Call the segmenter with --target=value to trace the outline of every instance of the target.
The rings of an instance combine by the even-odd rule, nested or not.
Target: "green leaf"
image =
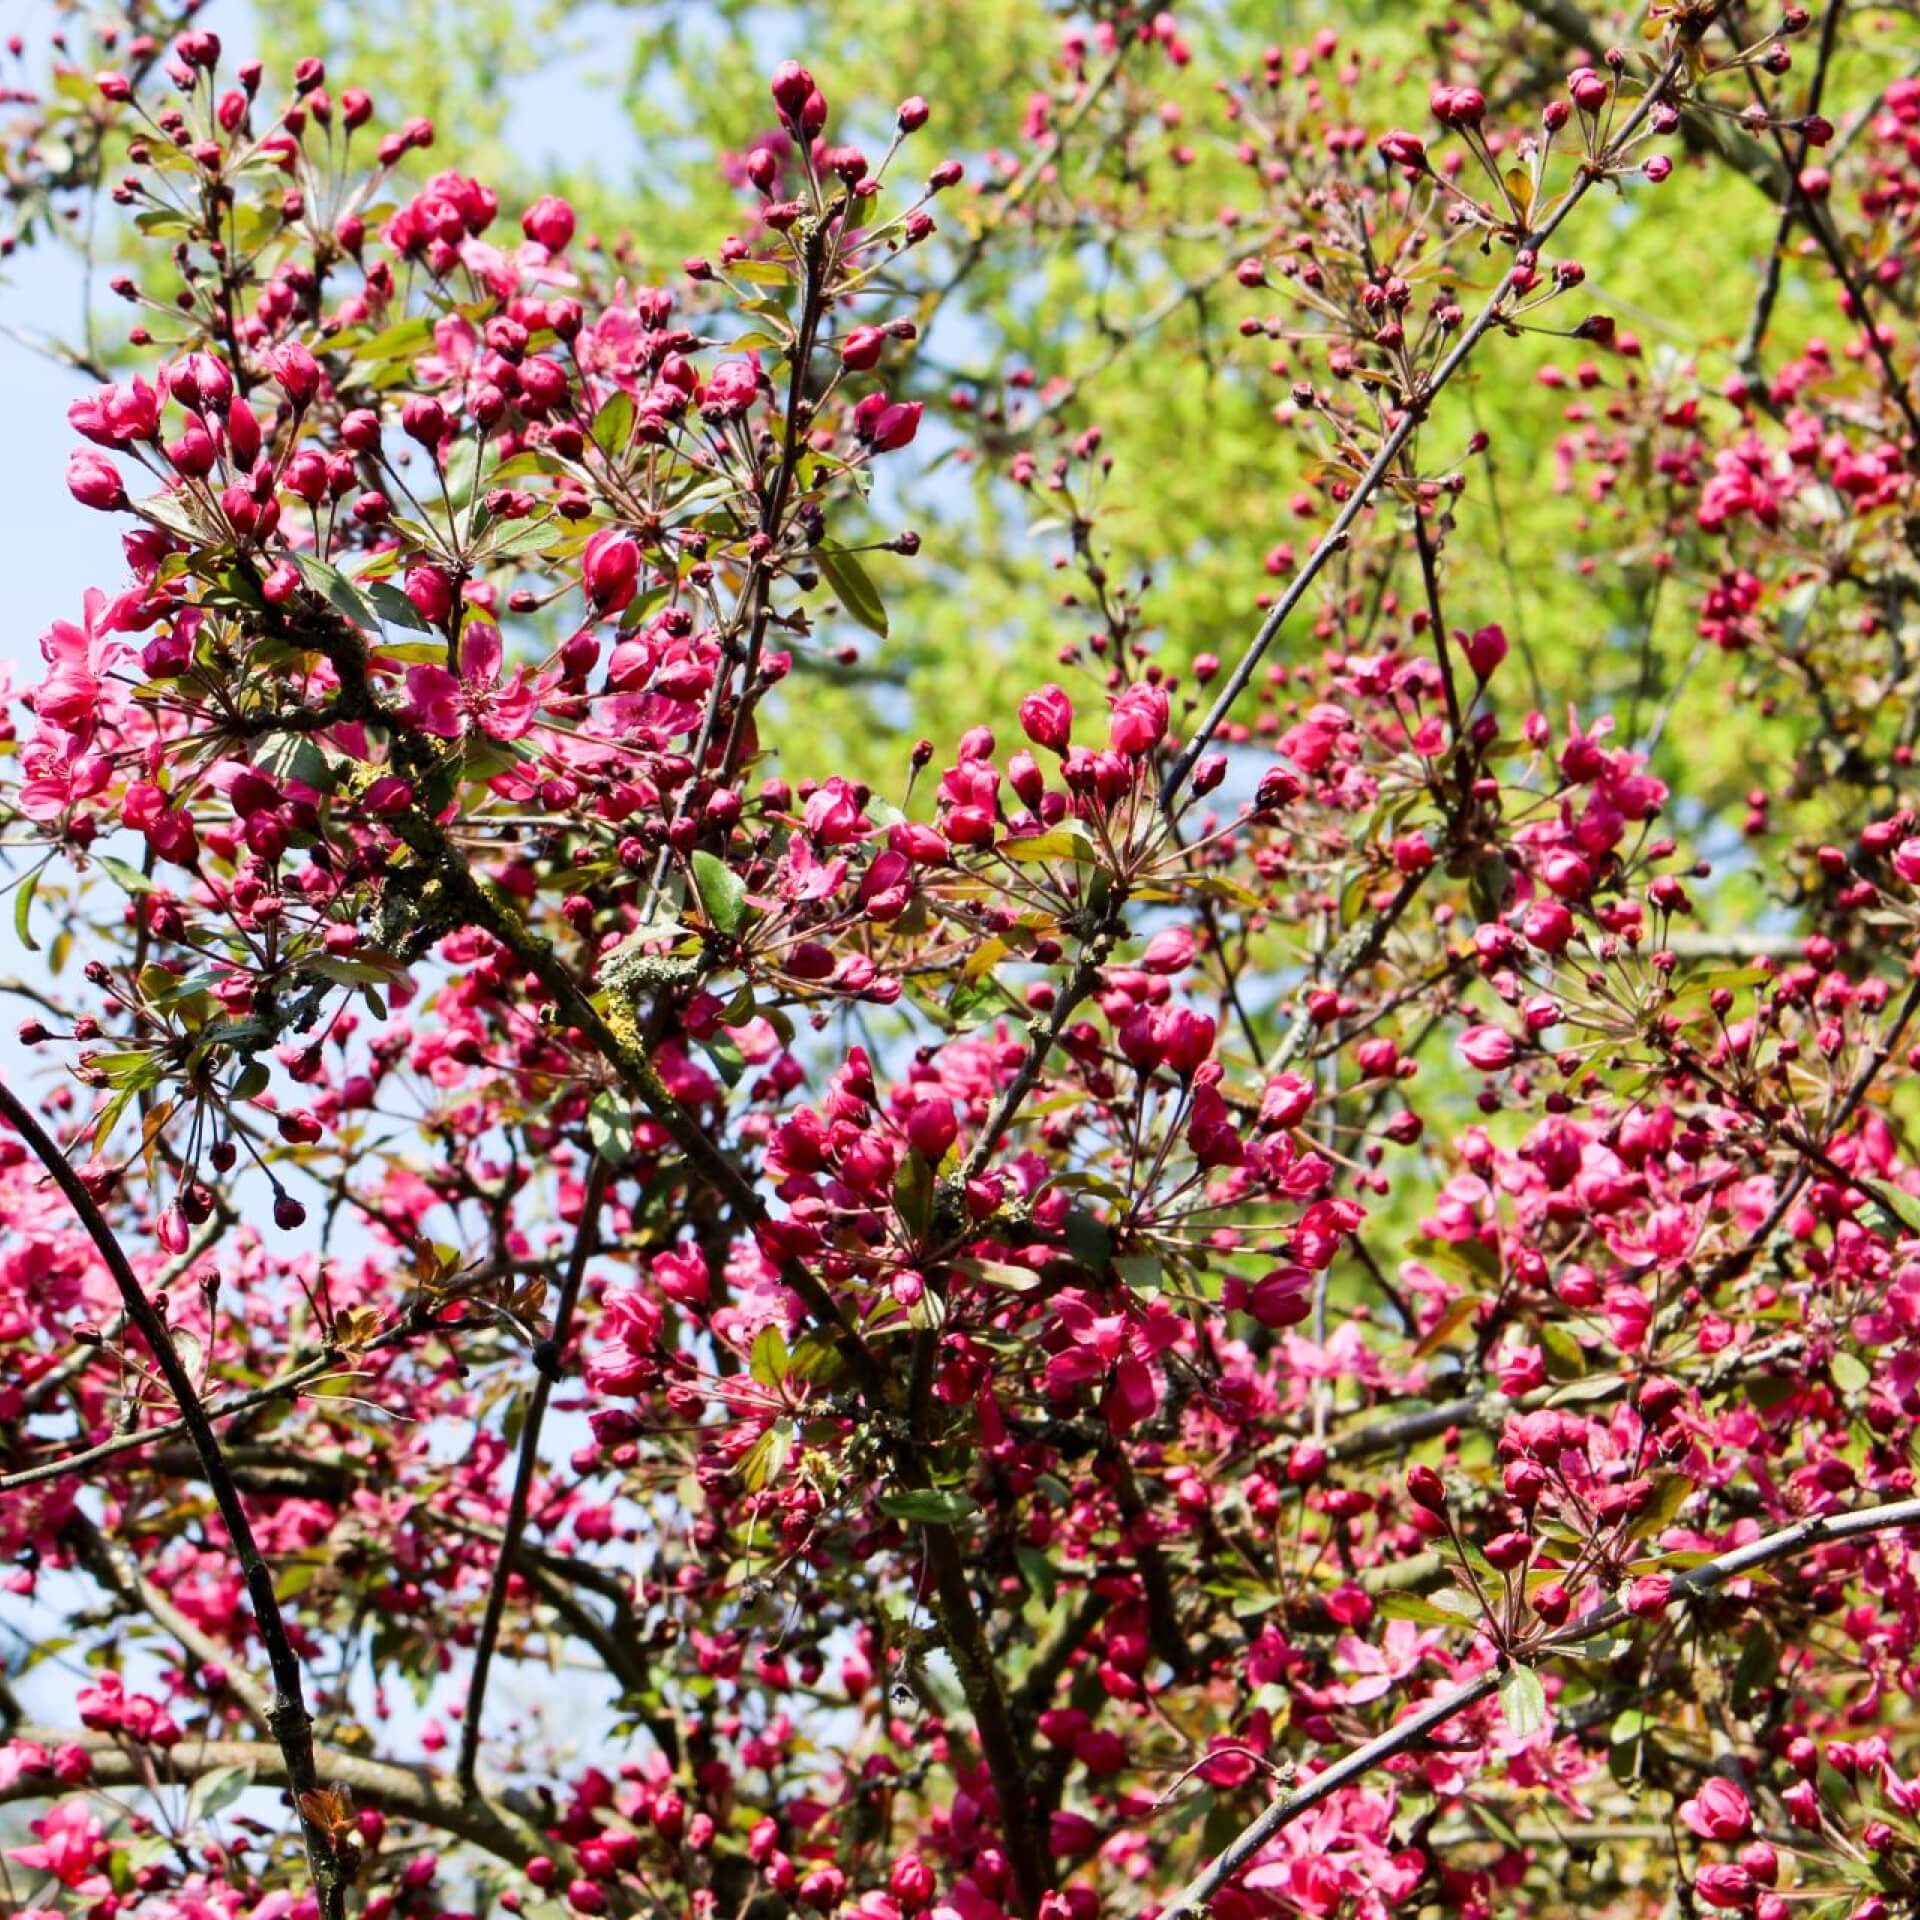
[[[1464,1294],[1451,1302],[1434,1325],[1414,1347],[1414,1357],[1423,1359],[1442,1348],[1472,1320],[1479,1303],[1474,1295]]]
[[[609,456],[623,452],[631,438],[635,415],[634,399],[623,389],[617,389],[600,408],[592,423],[591,436],[595,444]]]
[[[793,1426],[791,1421],[783,1419],[771,1425],[742,1459],[739,1466],[740,1479],[749,1492],[758,1492],[778,1477],[791,1453],[793,1442]]]
[[[777,1388],[786,1380],[790,1366],[790,1355],[784,1336],[778,1326],[770,1324],[761,1330],[754,1341],[750,1357],[750,1374],[754,1380],[770,1388]]]
[[[420,315],[400,322],[360,342],[352,351],[355,362],[371,364],[389,360],[410,359],[432,341],[432,323],[426,316]]]
[[[910,1151],[899,1164],[894,1179],[892,1193],[893,1203],[903,1223],[916,1238],[924,1236],[931,1226],[934,1192],[933,1170],[918,1151]]]
[[[95,862],[124,891],[132,895],[150,894],[156,890],[156,883],[131,865],[112,856],[96,853],[91,856]]]
[[[1378,1603],[1378,1612],[1384,1619],[1400,1619],[1431,1626],[1457,1627],[1458,1618],[1429,1599],[1418,1594],[1395,1592],[1383,1596]]]
[[[1628,1537],[1635,1539],[1649,1538],[1671,1525],[1695,1489],[1693,1482],[1684,1475],[1665,1473],[1656,1476],[1654,1490],[1646,1506],[1635,1516]]]
[[[1743,1642],[1733,1681],[1732,1696],[1736,1713],[1743,1715],[1750,1713],[1755,1694],[1762,1688],[1771,1685],[1778,1672],[1781,1648],[1761,1622],[1755,1622],[1749,1629]]]
[[[31,933],[31,911],[37,890],[41,869],[37,868],[24,878],[16,891],[14,914],[14,925],[17,937],[29,951],[36,952],[41,950]]]
[[[889,630],[885,607],[871,580],[855,555],[846,550],[823,546],[815,549],[815,558],[846,612],[878,637],[886,638]]]
[[[989,973],[979,978],[959,981],[947,997],[945,1010],[954,1031],[960,1031],[977,1024],[998,1008],[1003,999],[1004,991],[997,979]]]
[[[1782,599],[1778,628],[1781,645],[1790,652],[1797,648],[1804,634],[1825,584],[1823,576],[1815,575],[1788,592]]]
[[[1022,864],[1054,859],[1067,859],[1082,864],[1096,864],[1098,856],[1092,841],[1078,827],[1061,827],[1035,834],[1010,838],[999,845],[998,850],[1004,858]]]
[[[1031,1269],[988,1260],[968,1260],[957,1263],[959,1271],[985,1284],[1018,1294],[1036,1291],[1042,1284],[1041,1276]]]
[[[1871,1383],[1872,1375],[1870,1368],[1853,1352],[1842,1350],[1834,1353],[1829,1360],[1829,1372],[1835,1386],[1844,1393],[1857,1393],[1867,1388]]]
[[[1537,1674],[1529,1667],[1515,1666],[1508,1672],[1499,1689],[1499,1699],[1503,1715],[1510,1730],[1516,1737],[1524,1739],[1540,1729],[1546,1721],[1546,1699],[1543,1686]]]
[[[718,1031],[701,1042],[702,1048],[720,1075],[725,1085],[730,1088],[736,1085],[744,1074],[746,1065],[745,1056],[730,1034]]]
[[[749,910],[745,882],[716,856],[704,850],[697,850],[691,855],[694,881],[706,917],[710,924],[723,934],[735,936],[746,922]]]
[[[1042,1606],[1051,1609],[1057,1596],[1058,1582],[1056,1571],[1048,1555],[1030,1547],[1015,1547],[1015,1559],[1022,1576],[1038,1598]]]
[[[389,626],[398,625],[421,631],[431,631],[429,624],[405,593],[385,580],[365,583],[363,591],[382,620]]]
[[[778,261],[745,258],[725,264],[725,272],[729,277],[751,285],[786,287],[792,280],[792,268]]]
[[[919,1524],[952,1526],[962,1521],[977,1511],[977,1503],[962,1490],[915,1489],[881,1494],[878,1498],[880,1509],[891,1517]]]
[[[846,1361],[835,1343],[815,1331],[804,1335],[793,1348],[788,1365],[788,1374],[820,1386],[831,1386],[845,1373]]]
[[[596,1154],[611,1165],[623,1165],[632,1155],[634,1119],[625,1097],[610,1088],[596,1095],[589,1108],[587,1123],[588,1136]]]
[[[1883,1213],[1891,1213],[1897,1227],[1905,1227],[1909,1233],[1920,1233],[1920,1197],[1897,1187],[1875,1186],[1874,1195]]]
[[[306,733],[283,733],[267,737],[265,746],[255,755],[255,764],[279,783],[298,782],[321,792],[331,791],[336,784],[336,772],[323,750]]]
[[[1578,1379],[1585,1371],[1585,1357],[1577,1338],[1568,1327],[1558,1322],[1545,1322],[1538,1327],[1538,1334],[1548,1372],[1556,1380]]]
[[[310,554],[295,552],[290,556],[308,588],[324,598],[349,620],[368,632],[377,632],[380,624],[378,618],[352,582],[340,571]]]
[[[187,1805],[186,1820],[190,1828],[237,1801],[254,1783],[254,1769],[246,1765],[234,1765],[213,1769],[196,1780],[190,1792]]]
[[[1084,1208],[1076,1207],[1069,1212],[1065,1225],[1065,1237],[1067,1248],[1077,1262],[1097,1274],[1103,1270],[1111,1258],[1112,1232],[1105,1222]]]

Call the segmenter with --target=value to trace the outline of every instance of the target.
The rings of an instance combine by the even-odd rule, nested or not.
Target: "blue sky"
[[[76,615],[88,584],[114,585],[124,572],[116,519],[81,509],[68,494],[62,477],[69,449],[79,443],[65,422],[65,406],[85,386],[81,378],[28,347],[16,336],[27,331],[71,337],[78,331],[80,274],[75,256],[41,246],[15,254],[0,289],[0,400],[6,422],[5,457],[0,460],[0,551],[5,557],[4,623],[0,625],[0,659],[21,664],[37,658],[37,638],[52,620]],[[24,676],[16,663],[16,685]]]

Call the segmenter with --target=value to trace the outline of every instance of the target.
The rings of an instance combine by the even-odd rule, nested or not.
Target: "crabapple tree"
[[[10,1676],[0,1694],[1,1896],[13,1912],[168,1920],[427,1920],[438,1915],[1035,1920],[1724,1910],[1865,1920],[1920,1911],[1920,1517],[1908,1440],[1920,1400],[1920,854],[1914,265],[1920,82],[1896,76],[1899,10],[1662,0],[1616,22],[1559,5],[1467,7],[1398,72],[1331,28],[1248,53],[1219,20],[1119,4],[1066,25],[1014,153],[944,143],[955,101],[839,99],[834,37],[776,65],[713,173],[728,211],[691,257],[606,240],[539,181],[474,179],[378,76],[236,59],[190,4],[61,37],[7,137],[4,183],[22,244],[93,205],[131,325],[77,348],[66,491],[119,531],[124,564],[42,635],[6,707],[0,817],[23,1015],[0,1084],[0,1537]],[[1217,355],[1299,489],[1283,539],[1224,481],[1203,522],[1142,513],[1170,485],[1102,416],[1101,373],[1166,359],[1173,339]],[[872,731],[836,769],[809,703],[976,580],[981,542],[1004,544],[1047,653],[975,624],[977,706],[871,687]],[[1628,321],[1595,291],[1626,228],[1687,249],[1709,181],[1745,196],[1749,318],[1737,341]],[[1562,395],[1543,464],[1572,517],[1563,629],[1522,632],[1494,577],[1536,533],[1481,412],[1516,385]],[[1147,293],[1073,374],[1034,375],[974,276],[1092,272]],[[1162,598],[1225,550],[1253,561],[1237,624],[1166,624]],[[1582,599],[1630,577],[1649,601],[1630,676],[1608,679]],[[1756,770],[1728,806],[1711,757],[1734,728]],[[1176,423],[1204,477],[1208,411]]]

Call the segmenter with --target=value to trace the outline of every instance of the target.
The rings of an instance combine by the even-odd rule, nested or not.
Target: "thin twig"
[[[1785,251],[1800,203],[1796,186],[1812,146],[1809,132],[1802,126],[1797,155],[1790,167],[1790,185],[1781,197],[1775,235],[1763,275],[1762,284],[1746,334],[1734,362],[1745,378],[1758,379],[1760,372],[1760,354],[1782,280]],[[1805,113],[1808,118],[1818,113],[1835,46],[1844,0],[1830,0],[1823,21],[1815,68],[1809,84]]]
[[[1334,520],[1263,621],[1193,738],[1186,743],[1161,787],[1161,806],[1169,811],[1197,761],[1250,682],[1262,658],[1331,558],[1343,548],[1350,532],[1426,416],[1433,401],[1463,367],[1486,334],[1503,318],[1504,304],[1519,269],[1516,265],[1503,274],[1496,288],[1452,350],[1437,365],[1417,395],[1409,395],[1396,422]],[[1579,174],[1545,222],[1523,238],[1519,252],[1537,253],[1603,175],[1589,166]],[[1676,47],[1658,76],[1619,131],[1615,147],[1630,138],[1668,88],[1685,59],[1685,47]]]
[[[1848,295],[1851,312],[1879,366],[1886,392],[1900,413],[1910,435],[1907,456],[1909,465],[1920,459],[1920,417],[1871,308],[1866,293],[1843,244],[1812,201],[1793,164],[1783,135],[1769,116],[1769,129],[1788,176],[1788,189],[1801,218]],[[1770,114],[1765,90],[1751,68],[1745,69],[1750,90],[1757,105]]]
[[[596,1154],[589,1173],[571,1258],[561,1281],[545,1356],[536,1350],[537,1376],[524,1422],[504,1535],[495,1563],[469,1683],[456,1776],[463,1791],[474,1787],[486,1691],[520,1541],[525,1529],[538,1462],[541,1431],[554,1383],[562,1373],[574,1315],[587,1261],[595,1245],[597,1221],[612,1173],[608,1162]]]
[[[1178,1896],[1161,1910],[1160,1920],[1179,1920],[1206,1907],[1216,1893],[1277,1834],[1303,1814],[1388,1761],[1419,1746],[1435,1730],[1496,1692],[1504,1676],[1501,1668],[1491,1668],[1474,1680],[1439,1696],[1323,1772],[1298,1791],[1274,1802],[1236,1836]],[[1672,1594],[1677,1599],[1718,1588],[1733,1579],[1827,1542],[1920,1524],[1920,1498],[1885,1506],[1804,1520],[1672,1577]],[[1571,1652],[1619,1624],[1627,1616],[1619,1602],[1608,1601],[1552,1640],[1546,1650],[1551,1655]]]

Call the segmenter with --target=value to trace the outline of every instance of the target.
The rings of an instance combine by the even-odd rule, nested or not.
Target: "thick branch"
[[[321,1747],[315,1751],[330,1780],[349,1789],[357,1800],[410,1819],[467,1842],[520,1868],[542,1853],[557,1857],[564,1851],[512,1811],[480,1795],[461,1791],[450,1781],[429,1771],[375,1760],[337,1748]],[[285,1754],[278,1745],[251,1741],[185,1741],[169,1750],[160,1764],[160,1773],[187,1782],[230,1766],[250,1768],[258,1785],[285,1789],[293,1784]],[[144,1755],[93,1732],[24,1724],[13,1730],[13,1737],[54,1750],[71,1744],[87,1748],[93,1760],[88,1786],[110,1789],[145,1788],[151,1784]],[[28,1773],[0,1788],[0,1804],[51,1797],[63,1790],[57,1781]]]
[[[1002,1831],[1021,1913],[1035,1916],[1051,1884],[1045,1835],[1039,1831],[1037,1806],[1029,1791],[1022,1751],[968,1583],[967,1568],[953,1528],[929,1525],[925,1530],[944,1638],[955,1663],[1000,1805]]]

